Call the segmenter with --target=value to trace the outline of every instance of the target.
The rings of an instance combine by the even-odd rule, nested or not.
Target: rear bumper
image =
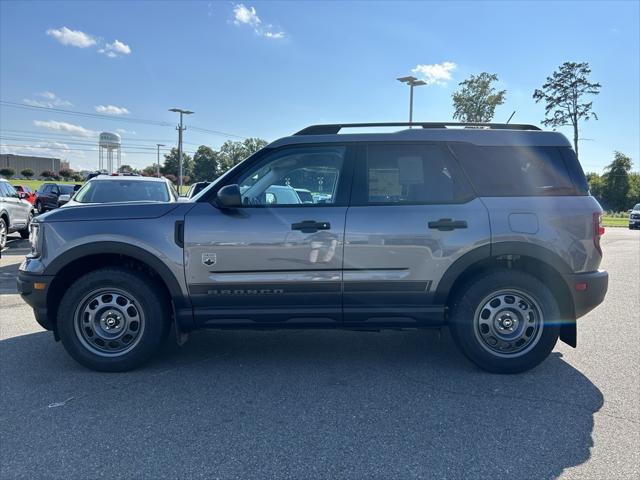
[[[602,269],[597,271],[577,274],[570,274],[564,276],[572,296],[573,301],[575,318],[583,316],[603,302],[608,288],[608,273]],[[578,284],[581,288],[583,284],[587,286],[582,289],[575,288]]]
[[[24,301],[33,308],[36,320],[45,330],[54,330],[54,321],[49,317],[47,309],[47,293],[51,283],[53,276],[32,274],[20,271],[17,280],[17,289]],[[39,284],[37,289],[35,284]],[[41,288],[43,284],[45,288]]]

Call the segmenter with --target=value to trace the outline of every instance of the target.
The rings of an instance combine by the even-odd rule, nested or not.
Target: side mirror
[[[232,184],[222,187],[217,193],[217,198],[216,196],[217,203],[220,208],[237,208],[242,206],[242,202],[240,190],[238,184]]]
[[[26,193],[24,192],[18,192],[18,197],[21,199],[26,199],[28,197]]]
[[[60,196],[59,194],[58,201],[61,205],[70,201],[70,195],[68,194],[61,194]]]

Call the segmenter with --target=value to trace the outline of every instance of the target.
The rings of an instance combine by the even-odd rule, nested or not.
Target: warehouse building
[[[11,154],[0,154],[0,169],[5,168],[12,168],[15,172],[15,177],[19,178],[21,176],[20,172],[25,169],[31,169],[34,173],[34,178],[41,178],[41,173],[44,171],[51,171],[58,175],[61,168],[61,161],[59,158],[43,157],[30,156]]]

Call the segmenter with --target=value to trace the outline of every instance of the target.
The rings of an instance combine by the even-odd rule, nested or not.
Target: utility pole
[[[412,121],[413,115],[413,92],[414,86],[419,86],[426,85],[426,82],[422,80],[418,80],[416,77],[410,76],[400,77],[396,79],[402,83],[407,83],[410,87],[409,115],[409,119],[410,127],[411,128]]]
[[[179,113],[180,115],[180,119],[179,124],[176,128],[178,131],[178,149],[179,171],[179,180],[178,191],[180,195],[182,193],[183,177],[183,156],[182,141],[183,131],[187,129],[183,125],[183,115],[193,114],[195,112],[187,110],[177,108],[173,108],[168,111]]]
[[[166,145],[162,144],[156,144],[157,148],[157,176],[159,179],[160,175],[160,147],[164,147]]]

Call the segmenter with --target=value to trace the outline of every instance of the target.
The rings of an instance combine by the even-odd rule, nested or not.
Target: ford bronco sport
[[[189,202],[160,204],[114,204],[58,210],[35,218],[31,228],[32,251],[21,266],[17,285],[25,301],[33,307],[37,322],[55,335],[77,362],[99,371],[131,370],[150,358],[173,327],[180,343],[195,328],[239,329],[336,328],[356,330],[400,329],[448,326],[460,350],[479,367],[494,372],[513,373],[530,369],[548,357],[558,339],[576,347],[576,320],[604,301],[609,275],[600,269],[601,207],[588,191],[583,171],[565,136],[526,125],[418,123],[394,133],[339,133],[349,127],[408,127],[408,123],[314,125],[272,143],[227,172]],[[295,191],[311,191],[311,200],[302,201]]]

